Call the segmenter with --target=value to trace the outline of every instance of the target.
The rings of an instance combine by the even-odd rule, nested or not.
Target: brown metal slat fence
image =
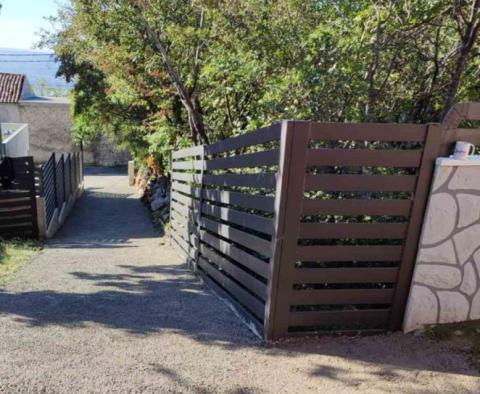
[[[200,276],[223,295],[234,300],[236,306],[266,339],[295,335],[338,332],[374,332],[399,329],[402,321],[435,159],[439,154],[446,154],[457,138],[480,144],[480,131],[457,129],[461,119],[480,119],[480,104],[470,104],[451,113],[445,123],[425,125],[411,124],[359,124],[288,121],[213,144],[176,151],[172,153],[171,234],[173,242],[189,261]]]

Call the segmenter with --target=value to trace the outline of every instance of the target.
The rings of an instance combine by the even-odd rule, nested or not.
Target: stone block
[[[467,194],[459,193],[457,197],[459,208],[459,216],[458,227],[462,228],[467,226],[471,224],[480,219],[480,195]]]
[[[460,288],[461,291],[469,296],[475,293],[477,289],[477,282],[478,282],[476,273],[472,263],[468,261],[465,265],[463,269],[463,277],[462,282]]]
[[[419,252],[417,260],[418,262],[437,263],[444,263],[453,265],[457,265],[457,260],[453,243],[450,239],[435,247],[429,248],[422,247]]]
[[[441,323],[446,323],[459,322],[467,320],[469,313],[470,306],[468,301],[466,297],[458,292],[454,291],[438,291],[437,294],[439,301],[440,306],[440,310],[438,322]]]
[[[424,286],[414,284],[411,290],[407,307],[406,316],[403,327],[404,332],[409,332],[425,325],[436,323],[438,318],[438,302],[436,296],[431,290]]]
[[[455,227],[457,214],[457,205],[454,197],[447,193],[439,193],[431,196],[424,226],[424,234],[422,239],[423,245],[429,245],[434,244],[446,239],[451,234]]]
[[[462,264],[468,260],[474,251],[480,248],[480,223],[469,227],[458,233],[453,236],[454,241],[457,254],[460,264]]]
[[[452,289],[458,286],[462,281],[462,273],[460,269],[452,266],[428,264],[422,264],[417,267],[415,271],[415,282],[421,284],[438,289]]]

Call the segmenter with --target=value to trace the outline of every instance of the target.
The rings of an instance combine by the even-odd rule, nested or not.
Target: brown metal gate
[[[290,121],[211,145],[173,152],[171,217],[173,239],[201,276],[222,294],[229,297],[267,339],[303,334],[354,331],[371,332],[400,329],[412,274],[435,158],[448,150],[454,138],[479,134],[453,132],[456,120],[441,125],[320,123]]]

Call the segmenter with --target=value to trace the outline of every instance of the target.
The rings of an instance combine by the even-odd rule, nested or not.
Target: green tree
[[[330,121],[382,121],[419,122],[438,121],[456,100],[478,100],[479,45],[478,40],[480,0],[371,1],[267,0],[71,0],[56,19],[58,31],[45,37],[45,43],[54,47],[61,65],[60,74],[76,81],[73,97],[76,134],[82,138],[92,138],[99,133],[113,134],[140,158],[150,152],[165,160],[171,148],[209,142],[248,131],[285,118],[297,118]]]

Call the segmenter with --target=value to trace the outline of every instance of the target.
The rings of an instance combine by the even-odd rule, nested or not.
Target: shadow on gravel
[[[81,280],[93,281],[101,290],[93,293],[71,293],[47,291],[35,291],[19,293],[0,292],[0,314],[8,313],[18,316],[17,321],[33,326],[59,325],[72,328],[81,327],[89,323],[96,323],[106,327],[122,330],[135,335],[145,335],[166,330],[184,333],[198,341],[218,342],[225,346],[235,347],[258,342],[252,335],[244,335],[249,332],[232,316],[225,322],[225,312],[219,313],[219,301],[189,272],[186,266],[167,265],[146,267],[120,266],[119,270],[126,272],[121,274],[95,274],[84,272],[73,272],[72,275]],[[161,274],[165,279],[152,278],[154,274]]]
[[[251,334],[229,311],[225,311],[218,301],[189,271],[186,266],[175,265],[147,266],[119,265],[119,274],[103,274],[83,272],[72,272],[74,278],[91,282],[100,290],[92,293],[65,293],[49,291],[35,291],[19,293],[0,292],[0,314],[15,315],[17,321],[33,327],[56,325],[68,328],[76,328],[94,324],[140,336],[175,332],[211,346],[218,346],[230,351],[255,347],[265,355],[294,357],[307,354],[326,355],[370,363],[378,366],[378,376],[383,379],[401,379],[406,370],[426,370],[478,376],[474,370],[460,369],[459,365],[464,365],[464,356],[452,353],[442,346],[423,338],[399,334],[352,338],[344,337],[324,337],[315,339],[285,341],[270,345],[264,345]],[[324,378],[351,382],[353,388],[362,382],[355,382],[349,372],[335,365],[312,365],[311,375]],[[158,369],[159,373],[169,375],[173,379],[179,378],[171,375],[171,371]],[[187,388],[191,382],[183,382]]]

